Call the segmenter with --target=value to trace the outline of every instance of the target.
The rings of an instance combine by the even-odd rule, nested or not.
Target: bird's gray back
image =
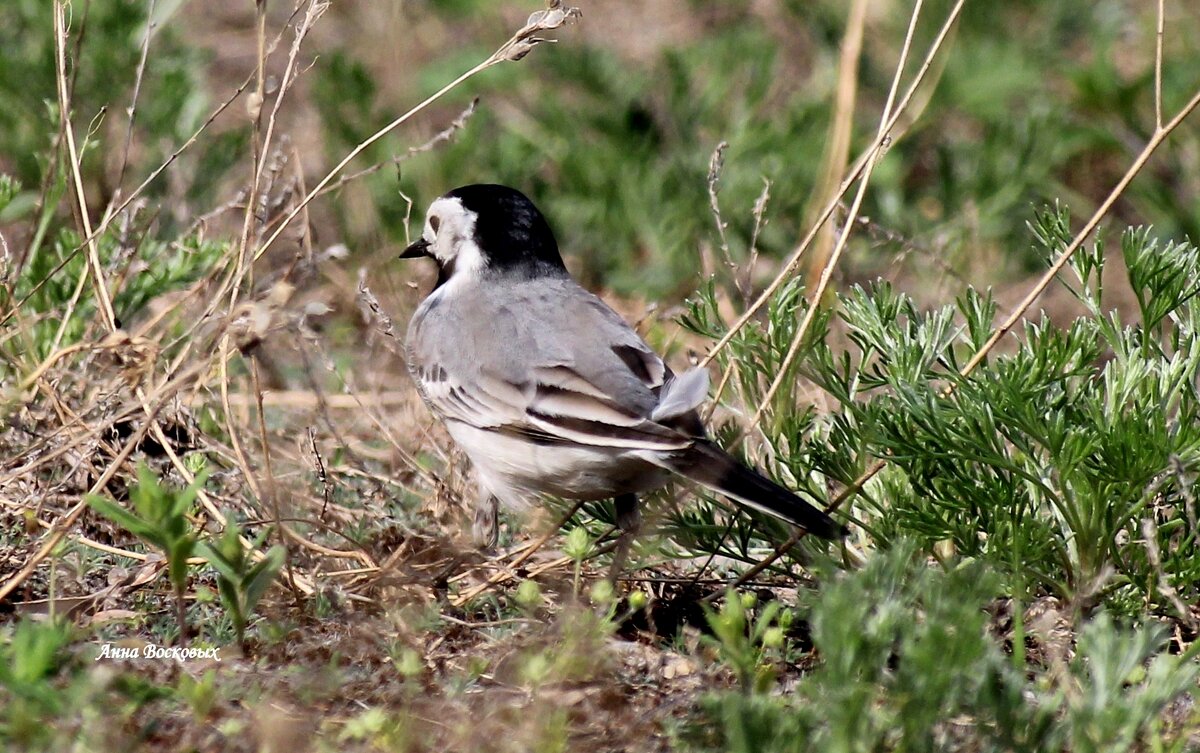
[[[459,384],[474,384],[483,372],[517,386],[527,386],[535,369],[566,367],[596,387],[627,410],[648,417],[658,401],[657,387],[662,385],[665,368],[658,357],[617,313],[568,277],[527,280],[484,279],[468,286],[448,283],[431,294],[412,317],[407,338],[410,369],[441,367]]]

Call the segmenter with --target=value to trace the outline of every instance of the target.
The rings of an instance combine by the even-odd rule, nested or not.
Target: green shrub
[[[1134,608],[1140,599],[1174,610],[1159,586],[1162,578],[1188,603],[1199,597],[1195,575],[1200,565],[1194,520],[1187,513],[1192,477],[1200,467],[1200,280],[1200,252],[1193,244],[1159,242],[1147,229],[1131,229],[1122,236],[1122,255],[1142,313],[1140,322],[1124,322],[1106,307],[1099,276],[1105,257],[1102,239],[1073,258],[1074,290],[1089,312],[1061,328],[1045,319],[1024,323],[1018,342],[991,356],[966,378],[958,373],[993,330],[996,305],[989,295],[969,290],[954,304],[925,311],[885,282],[840,295],[837,313],[848,343],[836,351],[827,313],[818,316],[798,359],[800,372],[836,400],[841,407],[823,421],[793,407],[802,383],[780,391],[763,424],[776,472],[813,498],[822,499],[826,482],[852,483],[876,457],[890,465],[866,491],[854,513],[878,544],[911,537],[930,550],[947,541],[959,555],[985,559],[1005,575],[1013,594],[1052,592],[1085,609],[1104,599]],[[749,325],[720,357],[723,368],[735,368],[734,390],[743,405],[756,405],[764,389],[760,375],[773,373],[791,339],[802,302],[785,288],[762,324]],[[1051,257],[1068,243],[1069,220],[1064,209],[1041,212],[1033,228],[1044,254]],[[684,324],[712,339],[724,333],[711,288],[694,301]],[[1162,561],[1156,565],[1141,532],[1147,520]],[[688,513],[694,523],[707,513]]]
[[[1169,702],[1195,688],[1200,671],[1195,648],[1185,657],[1165,651],[1165,631],[1156,625],[1126,630],[1103,614],[1084,626],[1071,658],[1028,677],[989,632],[987,605],[1000,592],[999,581],[979,562],[943,569],[926,566],[917,546],[899,542],[891,550],[877,553],[861,570],[833,577],[808,599],[807,616],[820,664],[800,677],[792,693],[785,695],[720,692],[707,695],[701,716],[685,741],[694,749],[748,752],[965,751],[989,750],[1111,752],[1185,743],[1187,732],[1164,736],[1158,724]]]

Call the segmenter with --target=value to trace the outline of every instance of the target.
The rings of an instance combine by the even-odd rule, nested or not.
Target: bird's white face
[[[442,197],[433,202],[427,212],[422,237],[428,244],[428,250],[442,269],[451,270],[451,275],[468,274],[480,270],[485,264],[484,256],[475,239],[477,214],[464,207],[462,201],[455,197]]]
[[[518,191],[499,185],[478,184],[458,188],[435,200],[428,209],[422,235],[399,255],[401,259],[431,257],[438,263],[439,275],[435,289],[452,281],[466,283],[486,275],[524,280],[568,275],[549,224],[529,199]]]

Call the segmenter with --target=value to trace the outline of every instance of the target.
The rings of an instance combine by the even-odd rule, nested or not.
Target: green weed
[[[820,664],[802,676],[791,695],[712,693],[703,704],[704,722],[716,724],[715,730],[695,728],[688,742],[693,749],[736,751],[932,751],[936,750],[1123,751],[1146,745],[1174,745],[1173,738],[1160,736],[1159,717],[1172,700],[1195,688],[1200,669],[1193,649],[1187,657],[1164,651],[1164,631],[1152,626],[1130,630],[1101,615],[1084,626],[1071,659],[1031,678],[1013,665],[989,630],[986,606],[999,591],[999,580],[978,562],[943,570],[926,566],[916,547],[899,542],[892,550],[878,553],[860,571],[835,577],[810,598],[806,613]]]
[[[218,591],[222,604],[231,618],[239,645],[245,650],[245,629],[250,616],[267,589],[277,576],[284,563],[286,553],[282,546],[271,547],[262,558],[255,561],[251,555],[261,547],[261,540],[249,546],[242,544],[240,526],[230,520],[222,535],[211,542],[203,541],[198,543],[196,551],[216,572]]]
[[[89,496],[87,501],[92,508],[129,532],[160,550],[167,561],[169,579],[174,591],[180,645],[186,645],[188,633],[185,598],[188,581],[189,560],[198,544],[188,517],[199,490],[203,487],[207,474],[200,473],[192,484],[181,490],[166,488],[155,474],[143,463],[138,469],[138,482],[130,488],[131,512],[113,501],[96,495]]]

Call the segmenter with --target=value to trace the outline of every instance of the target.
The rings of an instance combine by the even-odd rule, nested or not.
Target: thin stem
[[[1157,7],[1157,20],[1155,54],[1155,81],[1154,85],[1155,105],[1155,125],[1156,131],[1162,130],[1163,124],[1162,83],[1163,49],[1165,22],[1165,0],[1158,0]]]
[[[255,87],[250,104],[252,112],[251,163],[251,182],[245,205],[242,228],[237,254],[237,267],[230,279],[229,292],[231,308],[236,301],[241,281],[247,270],[247,256],[254,225],[267,147],[267,141],[262,138],[262,108],[265,98],[266,76],[266,45],[265,38],[266,2],[258,2],[256,6],[256,48]],[[285,92],[281,90],[276,98],[276,105]]]
[[[56,0],[54,7],[54,17],[56,52],[56,74],[61,126],[67,147],[69,164],[80,225],[84,236],[91,239],[87,245],[88,253],[88,264],[103,324],[111,332],[116,330],[116,320],[111,300],[105,282],[99,258],[99,251],[93,234],[80,167],[80,159],[70,118],[71,106],[67,84],[65,47],[67,35],[64,6],[62,0]]]
[[[817,312],[821,310],[821,301],[846,245],[863,200],[876,163],[882,152],[882,146],[887,143],[893,106],[924,0],[916,0],[888,96],[881,117],[875,141],[880,146],[870,152],[855,196],[834,248],[823,268],[816,289],[811,295],[810,303],[800,326],[793,337],[788,351],[773,380],[739,439],[744,439],[757,425],[788,375]]]
[[[186,618],[186,613],[185,590],[183,584],[174,584],[176,607],[176,615],[179,631],[179,638],[178,642],[180,646],[185,647],[188,645],[188,632]]]
[[[749,321],[753,319],[772,297],[795,273],[805,252],[838,206],[842,197],[862,174],[869,159],[884,145],[885,137],[877,137],[864,153],[860,155],[832,198],[814,222],[809,231],[780,272],[756,300],[752,306],[743,313],[730,329],[709,351],[699,364],[706,367],[719,351],[725,347]],[[888,121],[883,133],[890,133],[897,123],[923,81],[941,47],[962,10],[966,0],[958,0],[954,6],[929,49],[922,65]]]
[[[127,111],[128,120],[120,170],[113,196],[113,202],[119,200],[128,165],[138,102],[147,62],[151,36],[154,28],[154,14],[157,0],[149,0],[147,14],[146,27],[139,62],[136,72],[133,92],[130,105]]]

